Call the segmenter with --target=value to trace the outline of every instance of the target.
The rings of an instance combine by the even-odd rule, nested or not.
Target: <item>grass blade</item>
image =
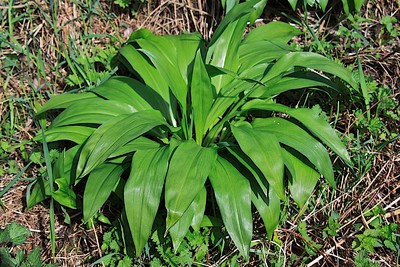
[[[54,186],[54,180],[52,170],[52,166],[50,157],[48,147],[46,140],[45,135],[43,128],[41,128],[42,137],[43,151],[46,165],[46,169],[48,176],[50,187],[50,237],[52,256],[54,260],[55,258],[55,254],[56,246],[55,241],[56,237],[55,228],[55,221],[54,204],[54,200],[52,196],[54,191],[53,184]]]
[[[32,161],[31,161],[15,176],[15,178],[7,184],[0,193],[0,198],[12,187],[23,174],[29,167],[32,163]]]

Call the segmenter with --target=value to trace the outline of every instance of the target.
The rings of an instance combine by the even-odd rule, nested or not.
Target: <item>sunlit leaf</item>
[[[102,164],[93,170],[90,174],[87,181],[83,197],[83,211],[84,221],[86,222],[98,211],[108,198],[116,185],[124,169],[124,165],[106,164]]]
[[[252,235],[252,223],[251,200],[251,189],[248,181],[237,169],[226,160],[219,156],[209,176],[221,214],[224,224],[230,236],[241,253],[247,259],[249,255],[250,244]]]
[[[283,201],[286,197],[284,187],[284,165],[280,146],[277,137],[273,134],[263,131],[254,130],[249,123],[243,123],[237,126],[231,126],[234,135],[241,148],[252,160],[259,169],[260,169],[270,185]]]
[[[153,223],[159,206],[160,200],[168,165],[168,160],[170,152],[168,147],[146,150],[140,150],[136,152],[132,160],[131,173],[125,185],[124,194],[125,211],[134,243],[135,243],[136,255],[140,255],[151,233]]]
[[[168,212],[167,217],[167,229],[174,225],[180,218],[193,201],[203,187],[209,173],[215,162],[216,155],[216,150],[212,148],[203,148],[196,144],[192,139],[188,141],[184,142],[178,146],[171,158],[165,186],[165,204]]]

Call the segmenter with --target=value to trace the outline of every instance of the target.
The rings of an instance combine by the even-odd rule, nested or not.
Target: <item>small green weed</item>
[[[361,234],[357,235],[355,240],[353,241],[352,246],[356,251],[365,250],[369,253],[375,253],[376,248],[384,248],[389,249],[395,252],[400,250],[399,225],[394,223],[386,223],[382,217],[385,213],[383,209],[378,206],[369,212],[364,215],[366,218],[373,217],[369,225],[372,228],[364,230]],[[355,225],[356,228],[359,225]]]
[[[105,255],[103,258],[102,263],[107,267],[128,267],[132,266],[132,260],[126,253],[126,252],[123,240],[121,237],[119,229],[117,227],[113,227],[103,235],[103,243],[102,241],[101,249]]]
[[[381,33],[382,34],[388,33],[390,36],[391,37],[395,37],[399,36],[398,27],[394,26],[397,25],[397,20],[396,18],[392,16],[386,15],[381,19],[381,23],[384,27],[382,28]]]
[[[327,226],[323,231],[323,237],[325,238],[329,236],[338,236],[337,230],[341,227],[341,224],[339,222],[340,216],[341,215],[335,212],[333,210],[329,218]]]
[[[369,257],[368,253],[366,250],[362,250],[358,252],[354,259],[355,266],[358,267],[379,267],[380,265],[381,264],[371,261],[371,259]]]
[[[177,251],[174,251],[171,238],[169,236],[165,238],[160,238],[159,233],[155,232],[152,236],[152,240],[156,246],[156,253],[155,257],[151,261],[150,266],[154,267],[169,266],[189,266],[194,264],[192,263],[196,263],[200,265],[206,261],[211,240],[210,230],[206,229],[196,231],[192,230],[188,231],[188,232]]]
[[[18,250],[12,255],[9,248],[10,246],[14,247],[22,244],[26,241],[26,237],[30,235],[30,230],[14,222],[6,226],[5,230],[0,230],[0,263],[2,267],[49,267],[58,266],[55,264],[43,264],[40,255],[40,251],[38,247],[35,247],[34,250],[27,254],[23,250]]]
[[[297,228],[299,232],[304,239],[304,248],[307,254],[304,258],[304,260],[308,259],[309,256],[313,256],[317,255],[318,251],[318,250],[322,248],[322,245],[317,243],[316,242],[312,240],[312,238],[308,235],[306,226],[306,222],[303,221],[299,222],[299,223]]]

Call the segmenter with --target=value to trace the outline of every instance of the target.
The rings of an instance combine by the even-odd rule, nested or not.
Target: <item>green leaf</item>
[[[242,173],[249,179],[251,187],[251,200],[254,205],[258,211],[264,223],[265,228],[269,239],[271,240],[274,232],[279,222],[280,216],[280,198],[268,184],[265,178],[252,161],[243,152],[238,149],[228,147],[228,151],[244,166],[245,166],[246,170],[240,169],[241,173]],[[236,168],[238,168],[239,164],[235,164]]]
[[[268,238],[272,241],[274,232],[279,224],[280,218],[281,209],[280,204],[280,198],[273,188],[269,186],[269,189],[255,186],[256,187],[252,187],[252,193],[251,198],[253,203],[260,215],[264,223],[264,227],[265,227]]]
[[[304,130],[295,124],[279,117],[275,118],[255,119],[252,124],[254,129],[267,132],[275,135],[279,142],[295,149],[306,157],[311,163],[315,165],[318,170],[325,178],[329,182],[332,187],[336,187],[333,174],[333,170],[329,155],[324,146]]]
[[[328,0],[318,0],[319,4],[321,7],[324,13],[326,11],[327,3],[328,5]]]
[[[83,218],[86,223],[97,211],[98,211],[108,198],[115,187],[119,179],[125,168],[122,164],[118,165],[105,163],[100,165],[93,170],[88,177],[83,196]]]
[[[143,38],[135,41],[141,46],[140,51],[146,55],[151,61],[161,75],[168,84],[171,90],[180,104],[185,111],[187,93],[188,89],[185,80],[180,72],[178,64],[178,53],[172,41],[168,38],[151,34]],[[193,60],[195,55],[193,52]]]
[[[15,246],[23,244],[26,240],[26,237],[30,235],[30,233],[29,229],[15,222],[11,222],[13,223],[8,224],[4,230],[0,230],[0,244],[3,243],[12,243],[14,247]]]
[[[209,176],[221,214],[225,226],[229,234],[243,256],[248,260],[250,246],[252,235],[252,223],[251,200],[251,190],[249,182],[234,166],[222,157],[218,156],[214,167],[210,173]]]
[[[61,141],[62,140],[71,141],[77,144],[81,144],[85,142],[90,135],[94,132],[95,128],[84,126],[71,125],[69,126],[65,126],[52,128],[48,129],[45,133],[46,141],[49,142]],[[39,135],[34,139],[38,141],[42,138],[41,137],[40,135]]]
[[[140,255],[151,233],[152,227],[159,205],[162,191],[167,171],[170,152],[169,147],[146,150],[140,150],[136,152],[132,160],[132,166],[130,175],[125,185],[124,196],[125,210],[130,229],[134,242],[136,251],[136,255]]]
[[[289,188],[293,199],[301,209],[311,195],[317,182],[321,175],[297,157],[291,153],[284,149],[282,149],[285,165],[288,169],[291,175],[291,179],[289,179]]]
[[[196,231],[199,231],[204,217],[205,207],[206,209],[207,195],[207,191],[205,187],[203,187],[203,188],[199,193],[195,199],[198,203],[196,210],[191,223],[192,228]]]
[[[302,108],[296,108],[292,109],[283,105],[271,103],[267,101],[261,100],[252,100],[245,104],[242,108],[242,110],[257,109],[275,111],[285,113],[291,116],[303,124],[311,133],[317,137],[326,145],[330,148],[340,157],[348,164],[352,164],[350,157],[346,148],[341,141],[337,135],[334,129],[323,119],[319,115],[316,111],[312,109]]]
[[[252,96],[256,96],[262,98],[269,98],[290,90],[294,90],[302,88],[313,88],[320,87],[328,92],[332,90],[342,93],[343,90],[339,89],[337,84],[336,84],[329,79],[319,74],[312,71],[300,71],[289,74],[281,79],[276,83],[268,87],[268,90],[265,90],[265,88],[261,88],[256,91],[252,92]]]
[[[288,0],[288,1],[291,6],[293,10],[296,10],[297,2],[297,0]]]
[[[172,239],[173,245],[175,252],[177,252],[180,245],[183,239],[186,235],[193,220],[197,210],[198,210],[199,203],[202,197],[206,191],[204,187],[203,188],[198,194],[187,209],[186,210],[181,217],[169,230]],[[204,209],[203,212],[204,214]]]
[[[59,186],[57,190],[53,192],[52,197],[59,203],[64,206],[68,207],[72,209],[76,209],[77,208],[76,199],[77,198],[75,193],[70,187],[70,185],[67,179],[63,178],[57,178],[56,180],[55,178],[55,183]]]
[[[148,138],[141,136],[127,143],[110,155],[110,158],[118,157],[125,154],[134,152],[138,150],[145,150],[160,147],[160,144]]]
[[[160,112],[155,110],[148,110],[126,115],[122,115],[118,116],[111,121],[109,121],[100,126],[90,137],[83,147],[79,160],[77,168],[77,176],[82,177],[86,175],[97,166],[100,164],[121,147],[130,141],[149,131],[156,126],[166,125],[166,123]],[[114,138],[118,136],[121,138]]]
[[[223,34],[227,27],[236,21],[248,15],[253,19],[259,15],[260,15],[264,8],[266,4],[266,0],[249,0],[234,6],[230,12],[229,11],[219,25],[212,37],[209,44],[209,49],[211,53],[207,57],[207,59],[212,59],[211,55],[214,53],[214,49],[216,49],[215,43],[220,39],[222,34]],[[243,23],[247,24],[247,21],[243,21]],[[239,39],[243,38],[241,35]],[[224,49],[223,47],[219,49]]]
[[[236,125],[231,125],[232,132],[240,147],[262,172],[270,185],[282,200],[286,200],[283,175],[284,177],[284,165],[280,146],[277,137],[273,134],[259,130],[254,130],[248,122]]]
[[[239,0],[222,0],[221,3],[223,7],[224,8],[226,13],[228,13],[235,5],[239,4]]]
[[[154,90],[169,104],[171,104],[170,100],[168,84],[158,71],[155,68],[147,59],[147,58],[131,45],[128,45],[120,49],[120,54],[126,59],[133,71],[140,75],[143,80],[145,84]]]
[[[168,212],[167,217],[167,230],[175,224],[180,218],[193,201],[203,187],[209,173],[215,161],[216,155],[216,150],[213,148],[205,148],[198,146],[193,140],[189,140],[182,143],[178,146],[171,158],[165,186],[165,204]]]
[[[128,114],[133,113],[137,111],[130,105],[111,100],[104,100],[100,98],[94,98],[96,99],[84,100],[79,102],[71,105],[52,121],[51,128],[68,125],[77,124],[101,124],[109,120],[113,119],[117,116],[123,114]]]
[[[148,86],[136,80],[129,77],[120,76],[116,76],[111,78],[96,88],[92,89],[92,93],[93,92],[108,100],[112,100],[130,105],[139,111],[143,110],[156,109],[160,110],[160,107],[164,106],[164,108],[167,104],[161,97],[158,93]]]
[[[293,48],[286,44],[281,42],[274,42],[262,40],[252,41],[253,42],[244,43],[240,46],[238,51],[240,59],[240,67],[239,72],[242,78],[244,76],[243,72],[247,71],[251,68],[260,64],[271,63],[289,52],[293,51]],[[264,67],[260,68],[253,68],[259,71],[260,75],[264,75],[265,69],[268,67]]]
[[[209,53],[212,51],[213,54],[207,54],[207,62],[210,58],[210,65],[226,69],[230,71],[237,72],[239,65],[239,56],[238,51],[241,39],[237,37],[244,35],[243,34],[244,30],[249,17],[242,17],[236,21],[231,23],[225,30],[215,44],[208,49]],[[217,93],[226,85],[233,79],[230,75],[219,75],[211,79]]]
[[[90,93],[82,93],[78,94],[63,94],[54,96],[49,100],[37,111],[36,115],[39,115],[49,110],[54,109],[62,109],[67,108],[72,105],[88,99],[95,99],[97,95]]]
[[[361,8],[365,1],[366,0],[354,0],[354,7],[357,12],[360,12]]]
[[[46,198],[50,196],[50,184],[48,180],[46,180],[41,176],[37,178],[37,179],[30,194],[27,194],[26,201],[27,201],[27,205],[26,209],[29,209],[46,199]]]
[[[205,132],[205,126],[207,117],[212,105],[215,93],[212,87],[210,79],[204,64],[202,58],[200,51],[198,51],[196,57],[193,69],[193,74],[191,86],[191,96],[192,102],[194,123],[196,136],[196,141],[200,146]]]
[[[163,36],[173,43],[177,52],[176,61],[177,61],[176,65],[177,65],[182,76],[186,84],[189,84],[189,80],[192,72],[193,65],[196,55],[197,51],[202,49],[204,45],[204,41],[202,35],[197,32],[193,33],[187,33],[176,35],[169,35]]]
[[[293,67],[301,67],[313,69],[329,73],[338,77],[345,81],[355,89],[358,90],[358,84],[354,79],[351,72],[341,66],[337,63],[321,55],[315,53],[307,52],[290,52],[280,58],[272,67],[261,81],[262,83],[270,85],[275,84],[273,78],[279,77],[288,72],[293,72]]]
[[[257,41],[271,41],[281,43],[286,43],[291,40],[295,36],[300,35],[302,32],[295,27],[287,23],[276,21],[274,21],[269,23],[261,25],[250,31],[244,40],[242,44],[253,44]]]

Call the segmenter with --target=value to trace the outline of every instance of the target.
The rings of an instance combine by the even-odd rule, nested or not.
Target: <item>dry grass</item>
[[[176,34],[186,31],[199,31],[209,39],[222,15],[217,1],[198,1],[194,0],[176,1],[169,0],[149,1],[139,11],[135,18],[128,10],[122,10],[106,1],[101,1],[97,7],[89,6],[73,1],[60,1],[58,7],[50,6],[47,1],[16,1],[11,5],[13,17],[18,18],[11,29],[9,22],[9,1],[3,0],[0,9],[3,19],[0,26],[0,32],[12,32],[0,49],[0,66],[12,55],[17,56],[17,64],[10,68],[0,68],[0,119],[2,128],[12,120],[12,136],[2,135],[0,140],[15,145],[25,142],[28,154],[33,148],[33,143],[29,141],[38,131],[38,124],[33,118],[35,101],[42,102],[51,94],[63,92],[66,87],[65,80],[71,69],[63,59],[68,52],[68,40],[72,38],[78,48],[102,47],[112,41],[106,36],[96,37],[85,43],[79,37],[86,34],[105,34],[116,37],[115,45],[119,45],[129,37],[130,33],[140,28],[147,28],[159,34]],[[309,234],[313,241],[323,246],[317,250],[317,255],[310,259],[308,266],[354,266],[354,251],[351,246],[352,239],[359,233],[352,228],[355,223],[362,223],[362,229],[367,229],[372,218],[365,218],[363,214],[376,206],[382,206],[387,213],[382,218],[388,222],[400,224],[400,142],[396,141],[387,145],[382,151],[370,151],[373,160],[371,169],[361,177],[351,174],[348,169],[343,169],[339,178],[338,189],[334,192],[327,188],[320,188],[316,193],[318,197],[313,209],[302,216],[288,221],[276,231],[277,236],[282,242],[279,254],[287,263],[293,253],[299,255],[296,265],[300,265],[304,255],[302,250],[305,240],[297,231],[297,225],[302,219],[307,222]],[[364,70],[381,84],[385,84],[394,89],[393,98],[399,100],[400,78],[399,53],[399,37],[390,43],[385,42],[379,21],[386,15],[393,15],[400,21],[399,2],[387,0],[369,1],[363,13],[370,20],[361,24],[360,30],[371,43],[370,47],[360,53]],[[32,233],[25,244],[14,249],[32,250],[34,246],[40,246],[45,263],[51,261],[51,251],[48,237],[50,228],[47,205],[39,205],[28,211],[24,211],[24,196],[28,182],[21,180],[1,198],[6,208],[0,211],[0,227],[4,228],[8,223],[15,221],[29,228]],[[80,221],[80,214],[76,214],[70,227],[62,222],[62,213],[56,217],[57,249],[56,261],[63,266],[83,266],[88,258],[99,256],[99,237],[104,231],[101,225],[88,231]],[[341,226],[336,237],[322,238],[322,229],[326,226],[331,210],[341,214],[340,220]],[[394,253],[380,248],[373,258],[383,266],[395,266],[398,256]],[[0,165],[6,172],[0,181],[0,189],[4,188],[15,176],[7,173],[9,161],[1,158]],[[15,149],[6,156],[16,161],[21,170],[26,163],[21,149]],[[350,52],[342,54],[342,60],[350,65],[356,65],[356,56]],[[259,235],[254,238],[260,240],[260,249],[272,251],[272,243],[263,241],[265,237]],[[38,165],[29,169],[24,177],[36,177],[38,170]],[[357,118],[349,117],[341,123],[350,127]],[[260,265],[264,261],[254,258],[250,263],[241,265]],[[279,17],[267,11],[268,20]],[[336,29],[327,27],[328,32]],[[317,20],[310,15],[310,21]],[[323,22],[321,28],[329,22]],[[13,47],[7,43],[19,45]],[[387,125],[393,128],[397,125]]]

